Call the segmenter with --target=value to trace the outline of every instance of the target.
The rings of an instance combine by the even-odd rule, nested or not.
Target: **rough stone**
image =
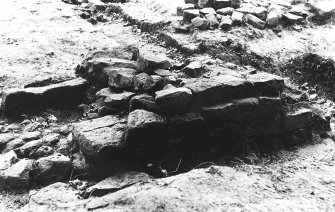
[[[83,204],[80,200],[78,203],[78,194],[77,196],[78,191],[72,187],[67,183],[56,182],[58,183],[53,184],[41,189],[32,195],[30,195],[29,202],[29,212],[40,211],[64,211],[68,210],[70,205],[77,209]]]
[[[297,6],[295,6],[291,8],[288,12],[295,15],[300,16],[304,18],[308,17],[309,14],[308,11],[305,10]]]
[[[40,122],[34,122],[32,123],[31,123],[27,125],[26,126],[23,130],[23,132],[31,132],[35,131],[43,126],[42,125]]]
[[[205,8],[204,8],[199,11],[201,15],[205,16],[209,14],[216,14],[216,12],[213,8],[209,7]]]
[[[129,101],[135,94],[136,93],[128,92],[125,92],[121,93],[115,93],[108,95],[104,101],[105,106],[110,109],[115,110],[120,110],[127,109],[128,107]]]
[[[230,5],[230,6],[234,8],[238,8],[242,6],[241,5],[242,1],[240,0],[231,0]]]
[[[206,121],[224,121],[243,120],[251,117],[256,111],[256,110],[259,106],[259,102],[258,98],[247,98],[245,99],[241,99],[232,101],[227,103],[219,104],[202,108],[202,114]]]
[[[284,129],[287,131],[291,131],[306,128],[311,126],[313,122],[313,113],[310,109],[302,108],[295,111],[291,111],[285,114],[284,121]]]
[[[204,70],[202,64],[200,62],[196,61],[195,61],[193,62],[192,62],[181,70],[184,73],[190,77],[198,77],[202,74]]]
[[[4,170],[10,167],[18,161],[18,158],[15,152],[14,151],[10,151],[5,154],[1,155],[0,156],[0,171],[3,170]]]
[[[126,119],[121,119],[116,116],[110,116],[112,115],[92,120],[84,121],[74,124],[73,136],[75,141],[77,141],[81,151],[84,155],[94,159],[98,158],[102,156],[106,153],[111,152],[115,150],[122,149],[125,145],[123,138],[125,127]]]
[[[185,88],[170,88],[172,89],[167,89],[159,91],[156,92],[156,95],[155,99],[158,109],[161,113],[168,114],[180,114],[188,111],[190,103],[192,99],[192,93],[189,89]]]
[[[228,75],[222,75],[220,76],[216,76],[208,79],[206,78],[199,79],[195,81],[191,81],[186,83],[186,87],[192,91],[193,95],[193,104],[192,102],[193,107],[198,107],[202,105],[209,105],[219,103],[235,98],[247,97],[255,95],[255,90],[251,82],[247,81],[247,80],[232,76]]]
[[[17,153],[20,157],[27,157],[32,154],[43,145],[49,146],[50,145],[55,145],[59,141],[59,137],[55,137],[52,133],[49,138],[49,136],[48,136],[45,138],[40,139],[36,140],[30,141],[26,143],[22,146],[18,148]]]
[[[54,152],[53,148],[49,146],[42,146],[39,148],[34,152],[32,154],[30,157],[31,158],[36,158],[45,157],[53,154]]]
[[[6,148],[2,151],[4,152],[8,152],[12,150],[16,150],[15,149],[20,147],[27,143],[27,142],[19,138],[12,140],[11,141],[7,143]]]
[[[196,17],[199,17],[200,15],[199,10],[197,9],[186,9],[188,10],[184,10],[183,15],[183,20],[187,22],[189,22]]]
[[[53,155],[46,157],[41,158],[35,161],[33,165],[34,167],[34,177],[37,183],[44,185],[54,183],[60,181],[64,181],[69,179],[70,174],[72,166],[71,162],[69,158],[58,153]]]
[[[189,112],[191,113],[187,113],[179,115],[172,116],[169,121],[169,124],[173,126],[173,127],[188,126],[192,126],[202,124],[204,121],[204,119],[200,113],[195,113]]]
[[[171,66],[171,64],[168,57],[164,55],[155,55],[151,53],[144,53],[146,54],[142,54],[139,58],[139,63],[140,69],[149,74],[152,73],[153,73],[154,70],[161,69],[169,69]]]
[[[205,18],[197,17],[193,19],[192,18],[191,22],[194,27],[200,29],[200,30],[204,30],[209,29],[210,25],[210,22]]]
[[[108,193],[115,192],[124,188],[128,187],[137,183],[147,183],[152,182],[153,178],[147,174],[133,171],[128,171],[130,172],[122,172],[112,176],[92,186],[87,189],[86,190],[84,197],[95,196],[102,196]]]
[[[22,159],[16,163],[12,166],[3,171],[0,171],[0,187],[4,188],[17,189],[26,188],[30,186],[31,186],[32,180],[30,177],[31,176],[31,172],[33,169],[33,161],[28,159]]]
[[[2,108],[5,113],[9,115],[21,111],[36,110],[43,106],[67,105],[76,105],[82,101],[84,97],[85,91],[88,85],[86,80],[79,78],[75,79],[56,84],[53,84],[48,86],[35,88],[17,89],[13,89],[5,92],[2,102]]]
[[[51,133],[47,135],[42,138],[42,139],[46,145],[55,145],[59,142],[60,138],[60,134],[56,133]]]
[[[230,16],[222,16],[220,24],[220,28],[224,30],[229,30],[232,26],[233,22]]]
[[[16,136],[12,133],[2,133],[4,134],[0,134],[0,152],[6,147],[7,143],[16,138],[18,136]]]
[[[32,80],[26,84],[25,83],[24,88],[35,87],[41,87],[46,86],[52,84],[52,77],[43,77],[40,76],[36,77]]]
[[[138,59],[139,55],[139,51],[137,47],[133,46],[119,46],[121,47],[116,47],[105,50],[95,50],[88,53],[83,61],[80,66],[79,65],[76,69],[77,74],[81,75],[85,75],[90,66],[90,61],[100,58],[117,58],[127,60],[135,61]]]
[[[134,90],[137,91],[144,91],[142,92],[151,91],[155,86],[155,82],[152,77],[145,73],[142,73],[137,75],[133,78],[134,86]]]
[[[214,28],[218,28],[219,27],[219,23],[218,19],[217,19],[215,14],[209,14],[205,16],[206,18],[210,23],[210,27]]]
[[[72,158],[72,162],[73,170],[78,174],[82,174],[91,172],[90,171],[90,167],[86,160],[86,159],[82,153],[80,152],[73,154],[71,160]]]
[[[200,8],[213,7],[215,2],[215,0],[199,0],[198,3],[198,7]]]
[[[172,74],[169,70],[163,69],[157,69],[159,70],[155,70],[154,73],[159,76],[164,77],[171,76]]]
[[[248,14],[244,16],[245,20],[245,22],[249,24],[258,29],[262,29],[260,30],[264,29],[265,25],[265,22],[253,15],[249,14]]]
[[[136,74],[136,70],[135,69],[123,68],[118,68],[120,69],[115,69],[110,72],[109,79],[109,83],[108,81],[109,87],[113,90],[121,91],[124,90],[132,90],[133,88],[133,78]]]
[[[230,7],[230,2],[232,1],[228,0],[216,0],[215,3],[215,7],[217,10],[220,9]]]
[[[270,11],[267,16],[266,23],[267,21],[268,26],[273,27],[274,27],[278,26],[282,17],[283,16],[279,13],[275,11]]]
[[[145,94],[141,94],[143,95],[139,95],[135,96],[130,100],[129,105],[129,111],[133,111],[137,109],[141,109],[153,112],[155,112],[157,111],[157,107],[155,101],[155,100],[152,96]]]
[[[285,22],[289,24],[293,24],[299,21],[302,21],[303,19],[303,17],[289,13],[285,13],[284,15],[283,13],[282,20]]]
[[[35,131],[33,132],[27,132],[21,135],[20,138],[21,139],[25,141],[29,141],[38,139],[40,137],[41,133],[39,131]]]
[[[232,14],[235,10],[235,9],[231,7],[226,7],[228,8],[223,8],[216,11],[217,13],[218,14],[226,16],[228,15],[231,16]]]
[[[176,33],[182,33],[186,34],[190,32],[191,28],[192,25],[188,23],[187,23],[176,22],[172,24],[172,26],[174,29]]]
[[[104,87],[108,86],[108,82],[110,73],[114,70],[118,68],[126,68],[133,69],[138,71],[141,69],[136,61],[133,61],[115,58],[99,58],[91,61],[89,61],[89,67],[85,73],[85,74],[80,75],[82,76],[90,82],[90,84],[93,84],[100,87]]]
[[[243,21],[244,14],[240,12],[234,11],[232,14],[231,18],[232,20],[234,25],[241,25]]]
[[[247,76],[247,80],[251,81],[255,87],[257,92],[262,96],[277,96],[282,92],[284,84],[284,79],[276,75],[271,74],[263,72],[258,72],[258,73],[251,75]]]
[[[164,134],[162,133],[165,129],[166,123],[164,119],[162,117],[155,113],[144,110],[139,109],[134,111],[133,111],[129,114],[128,119],[126,137],[126,141],[130,143],[136,143],[142,145],[146,145],[150,142],[159,142],[159,138]]]
[[[253,10],[253,15],[254,15],[260,19],[264,21],[266,20],[268,12],[267,13],[267,8],[263,7],[256,7],[254,11]]]

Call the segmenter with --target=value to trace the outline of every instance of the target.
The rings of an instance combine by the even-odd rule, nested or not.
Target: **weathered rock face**
[[[129,172],[122,172],[112,176],[98,183],[97,184],[86,189],[85,196],[83,197],[96,196],[102,196],[108,193],[114,192],[133,185],[137,183],[148,183],[152,181],[152,176],[151,178],[148,174],[131,171]]]
[[[125,144],[123,139],[125,128],[126,128],[125,119],[120,119],[115,116],[106,116],[101,118],[80,122],[74,125],[74,130],[73,132],[74,140],[77,141],[82,152],[87,157],[95,159],[103,157],[104,155],[120,149],[124,148]]]
[[[109,95],[105,98],[104,103],[106,107],[112,110],[120,110],[127,109],[130,98],[134,96],[135,94],[136,93],[128,92],[125,92],[121,93],[114,93]]]
[[[166,124],[165,120],[160,116],[159,115],[152,112],[147,111],[138,109],[129,113],[127,127],[126,137],[126,141],[130,143],[137,143],[141,145],[143,145],[146,143],[155,141],[155,138],[161,136],[165,136],[163,132],[166,125]]]
[[[309,109],[308,109],[303,108],[296,111],[292,111],[286,114],[284,121],[284,127],[286,131],[291,131],[300,129],[305,128],[312,125],[313,121],[313,112]]]
[[[246,22],[254,27],[258,29],[264,29],[265,25],[265,22],[255,16],[251,15],[252,14],[248,14],[244,17]]]
[[[154,70],[159,69],[169,69],[171,66],[171,64],[168,58],[164,55],[155,55],[146,53],[146,54],[141,55],[139,58],[139,63],[140,69],[149,74],[153,72]]]
[[[252,84],[248,81],[243,79],[227,75],[223,75],[221,76],[217,76],[209,79],[205,78],[192,82],[186,84],[186,87],[190,89],[193,93],[194,97],[193,101],[197,104],[204,105],[208,105],[217,103],[236,97],[245,97],[253,95],[255,91]]]
[[[215,2],[215,0],[199,0],[198,3],[199,8],[212,7],[214,6]]]
[[[220,28],[224,30],[226,30],[230,29],[233,23],[232,19],[230,18],[232,17],[226,16],[222,16],[220,24]]]
[[[278,96],[278,94],[282,92],[284,84],[284,79],[276,75],[271,74],[263,72],[260,72],[255,74],[248,76],[250,77],[246,78],[252,82],[256,90],[260,95],[267,96]]]
[[[87,79],[89,79],[91,84],[93,84],[100,87],[106,87],[108,84],[109,74],[110,76],[111,72],[117,68],[123,68],[139,70],[139,68],[137,62],[123,59],[115,58],[98,58],[96,59],[90,60],[88,64],[89,65],[87,70],[80,75]]]
[[[155,112],[157,111],[157,107],[155,101],[155,100],[152,96],[144,94],[140,95],[138,95],[133,97],[130,101],[129,104],[129,110],[132,111],[133,111],[137,109],[141,109],[153,112]]]
[[[215,9],[218,9],[216,10],[229,7],[231,2],[230,0],[215,0]]]
[[[118,67],[130,68],[137,67],[136,63],[130,61],[137,61],[139,55],[139,51],[136,47],[132,46],[122,46],[104,51],[101,50],[89,52],[84,60],[81,65],[76,68],[76,73],[84,78],[90,79],[90,81],[99,84],[101,83],[107,85],[108,79],[104,78],[106,75],[106,71],[103,70],[104,68],[113,66]],[[113,60],[109,63],[103,58],[115,58],[113,65]],[[99,60],[102,62],[99,65]],[[107,63],[103,63],[104,60]]]
[[[12,166],[3,171],[0,172],[0,187],[5,188],[15,189],[26,188],[30,186],[32,181],[31,177],[31,173],[33,169],[33,161],[28,159],[23,159],[18,162]]]
[[[37,211],[41,210],[46,211],[52,211],[54,210],[63,211],[68,209],[70,204],[74,207],[79,207],[81,203],[80,201],[78,204],[77,190],[70,186],[69,184],[65,183],[58,182],[58,183],[53,184],[43,188],[36,193],[30,196],[29,207],[29,211],[34,212],[32,211]]]
[[[217,19],[215,14],[208,14],[205,16],[206,18],[210,23],[210,27],[214,28],[218,28],[219,27],[219,23],[218,19]]]
[[[18,159],[16,153],[14,151],[10,151],[5,154],[1,155],[0,156],[0,171],[3,170],[4,170],[10,167],[18,161]]]
[[[209,28],[210,26],[210,22],[205,18],[197,17],[193,19],[192,18],[191,22],[194,27],[199,29],[201,30],[205,30]]]
[[[2,103],[2,109],[5,113],[9,115],[18,112],[23,111],[36,110],[44,106],[48,106],[63,105],[65,104],[70,105],[76,105],[83,101],[84,95],[88,85],[87,81],[80,78],[75,79],[56,84],[51,85],[43,87],[22,89],[8,90],[10,91],[5,92]]]
[[[6,147],[7,143],[8,143],[12,140],[16,138],[15,134],[14,136],[13,133],[2,133],[4,134],[0,134],[0,151],[1,151]]]
[[[184,10],[183,13],[183,20],[187,22],[189,22],[193,19],[200,16],[199,10],[195,9],[186,9],[188,10]]]
[[[126,90],[131,90],[133,87],[133,78],[136,74],[136,70],[135,69],[123,68],[119,68],[121,69],[116,69],[111,71],[109,77],[109,83],[108,81],[109,87],[113,90],[119,91]]]
[[[34,176],[36,183],[45,185],[48,184],[55,183],[55,182],[68,180],[70,175],[72,166],[71,162],[69,158],[58,153],[59,154],[52,155],[47,157],[43,157],[35,161],[34,161],[33,165],[34,169]]]
[[[149,75],[145,73],[142,73],[137,75],[133,78],[134,88],[136,91],[140,91],[147,92],[152,90],[155,86],[156,85],[154,79]]]
[[[204,69],[201,63],[197,61],[193,61],[195,62],[192,62],[182,69],[181,71],[190,77],[199,77],[204,71]]]
[[[156,98],[155,96],[156,104],[157,106],[159,111],[164,114],[178,114],[183,113],[188,111],[190,103],[191,103],[192,99],[192,93],[189,89],[185,88],[170,88],[172,89],[167,89],[156,92]]]
[[[234,25],[241,25],[243,21],[244,14],[240,12],[234,11],[232,14],[231,18],[232,20]]]

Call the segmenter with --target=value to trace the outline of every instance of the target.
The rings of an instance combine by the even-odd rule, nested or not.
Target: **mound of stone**
[[[15,89],[9,90],[4,92],[4,94],[1,107],[5,114],[9,115],[15,113],[23,111],[35,111],[43,107],[60,105],[61,106],[67,105],[68,106],[73,106],[78,104],[82,102],[84,98],[86,90],[88,87],[87,81],[81,78],[77,78],[75,79],[56,84],[48,85],[50,86],[32,88],[20,89]]]

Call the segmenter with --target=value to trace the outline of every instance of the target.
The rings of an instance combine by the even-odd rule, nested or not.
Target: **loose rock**
[[[18,162],[12,166],[3,171],[0,171],[0,187],[5,188],[16,189],[27,188],[31,186],[32,180],[30,177],[33,169],[33,161],[28,159],[23,159]]]
[[[36,182],[44,185],[54,183],[60,181],[68,180],[69,178],[72,166],[71,162],[69,158],[58,153],[58,154],[53,155],[46,157],[41,158],[35,161],[33,167],[34,165],[34,175]]]
[[[192,93],[189,89],[185,88],[170,88],[172,89],[167,89],[156,92],[156,96],[155,98],[157,107],[161,113],[170,114],[178,114],[183,113],[188,111],[190,103],[192,99]]]
[[[141,109],[153,112],[156,112],[157,110],[156,103],[155,105],[155,100],[152,96],[144,94],[140,95],[138,95],[133,97],[130,101],[129,104],[129,111],[133,111],[137,109]]]

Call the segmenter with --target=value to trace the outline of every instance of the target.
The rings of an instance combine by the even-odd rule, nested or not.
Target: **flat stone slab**
[[[88,86],[87,80],[80,78],[75,79],[56,84],[48,85],[50,86],[32,88],[20,89],[14,89],[6,91],[3,98],[1,107],[3,111],[7,114],[11,114],[15,112],[34,110],[38,109],[45,106],[65,105],[76,105],[82,101],[84,97],[85,91]]]
[[[124,147],[125,143],[123,138],[124,132],[126,128],[126,119],[121,119],[116,116],[109,115],[101,118],[90,120],[84,121],[74,124],[74,128],[73,132],[74,140],[78,142],[80,149],[84,155],[94,159],[101,157],[103,153],[119,149]]]
[[[284,79],[281,77],[277,75],[267,73],[263,72],[258,72],[258,73],[250,75],[247,78],[254,86],[257,92],[260,96],[280,96],[278,95],[282,92],[284,85]]]
[[[230,99],[251,96],[255,95],[255,91],[252,83],[244,79],[228,75],[223,75],[210,78],[203,78],[193,81],[186,83],[186,87],[190,89],[193,93],[194,99],[194,103],[198,105],[210,105],[226,101]]]
[[[208,121],[234,121],[250,119],[264,119],[272,116],[280,112],[281,108],[281,103],[279,98],[273,98],[261,97],[257,98],[253,97],[251,98],[237,99],[224,103],[211,106],[203,107],[202,112],[203,117]]]

